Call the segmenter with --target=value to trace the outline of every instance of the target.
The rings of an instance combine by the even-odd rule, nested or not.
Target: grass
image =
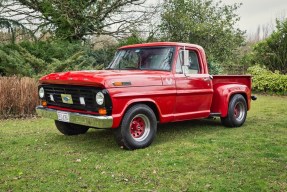
[[[111,130],[91,130],[85,135],[67,137],[60,134],[56,129],[52,121],[48,119],[8,120],[0,121],[0,191],[287,191],[287,97],[265,96],[259,94],[259,99],[252,103],[252,108],[248,115],[247,121],[242,128],[231,129],[221,126],[219,120],[201,120],[167,124],[159,126],[156,140],[149,148],[132,151],[126,151],[119,148],[116,144]]]

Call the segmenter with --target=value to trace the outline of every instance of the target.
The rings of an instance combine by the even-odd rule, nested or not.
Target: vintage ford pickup
[[[65,135],[85,134],[89,128],[113,128],[115,132],[115,137],[118,144],[127,149],[135,149],[147,147],[152,143],[156,135],[157,123],[164,123],[220,116],[222,124],[228,127],[240,127],[245,121],[252,97],[251,92],[251,76],[225,75],[212,76],[209,74],[204,49],[200,46],[192,44],[168,42],[138,44],[120,47],[109,65],[105,70],[75,71],[49,74],[40,79],[39,94],[41,105],[36,108],[37,113],[41,116],[53,119],[58,130]]]

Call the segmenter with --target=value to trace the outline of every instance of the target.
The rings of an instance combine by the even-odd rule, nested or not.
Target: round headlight
[[[104,102],[104,94],[102,92],[98,92],[96,95],[96,101],[98,105],[102,105]]]
[[[39,90],[39,96],[42,100],[43,99],[45,95],[44,88],[42,86]]]

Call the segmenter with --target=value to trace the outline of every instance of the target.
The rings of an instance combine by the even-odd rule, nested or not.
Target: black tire
[[[239,94],[235,94],[230,100],[228,109],[228,113],[226,117],[221,117],[221,121],[224,126],[229,127],[239,127],[243,125],[246,119],[247,113],[247,106],[245,98],[241,95]]]
[[[157,127],[157,120],[155,114],[151,108],[144,104],[137,104],[128,109],[123,118],[120,127],[115,130],[115,137],[118,145],[126,149],[132,150],[137,149],[148,147],[153,141],[156,135]]]
[[[55,121],[55,124],[57,128],[62,134],[67,135],[72,135],[85,134],[88,130],[90,128],[85,126],[69,123],[57,121]]]

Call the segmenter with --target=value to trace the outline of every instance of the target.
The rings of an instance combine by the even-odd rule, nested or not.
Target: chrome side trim
[[[69,112],[70,116],[70,120],[69,122],[71,123],[88,126],[90,127],[101,128],[111,128],[113,123],[113,119],[112,116],[96,116],[81,114],[79,113]],[[58,120],[57,112],[58,110],[51,109],[42,107],[43,106],[37,106],[36,109],[37,114],[40,116],[48,118],[55,120]],[[67,111],[62,111],[65,112]]]

